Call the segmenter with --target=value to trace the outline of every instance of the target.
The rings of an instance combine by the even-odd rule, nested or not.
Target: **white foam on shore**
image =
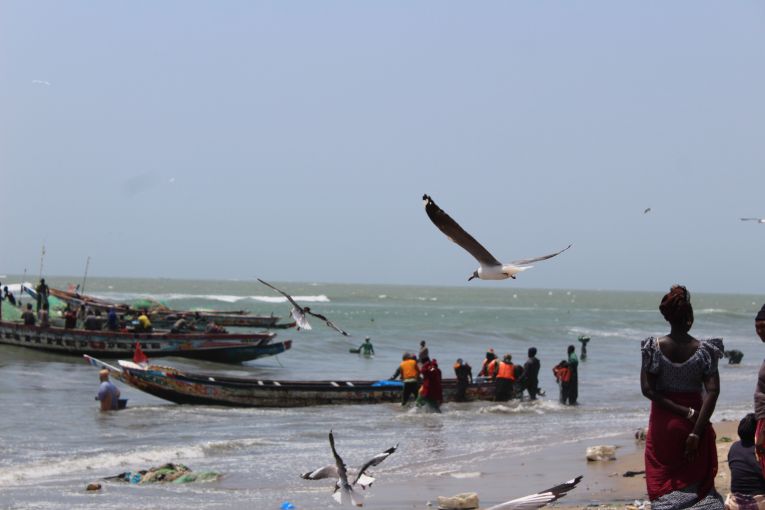
[[[22,465],[16,465],[0,468],[0,487],[7,485],[16,485],[25,481],[36,480],[91,471],[146,469],[154,465],[200,458],[213,455],[220,451],[239,450],[249,447],[268,444],[270,442],[257,438],[226,441],[216,441],[187,446],[174,446],[163,448],[139,449],[121,453],[106,452],[77,455],[67,459],[48,459]]]

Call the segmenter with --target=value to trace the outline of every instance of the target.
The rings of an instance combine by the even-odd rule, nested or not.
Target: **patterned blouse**
[[[684,363],[676,363],[669,360],[661,351],[657,337],[649,337],[641,343],[642,359],[642,367],[646,372],[657,376],[657,390],[671,392],[700,392],[703,387],[703,380],[712,375],[718,371],[718,360],[722,357],[724,348],[722,339],[717,338],[701,340],[698,349]]]

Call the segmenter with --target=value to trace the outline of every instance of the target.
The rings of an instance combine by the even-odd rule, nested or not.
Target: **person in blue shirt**
[[[102,411],[119,410],[119,403],[120,391],[109,379],[109,371],[106,369],[102,369],[99,373],[101,383],[99,389],[96,399],[100,401],[100,410]]]

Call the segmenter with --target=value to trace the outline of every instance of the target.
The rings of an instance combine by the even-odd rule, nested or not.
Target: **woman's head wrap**
[[[690,294],[686,287],[679,285],[674,285],[666,295],[662,299],[659,309],[665,319],[671,324],[689,324],[692,320],[693,316],[693,312],[690,300]]]

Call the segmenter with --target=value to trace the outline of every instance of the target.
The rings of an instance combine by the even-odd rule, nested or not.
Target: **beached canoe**
[[[371,404],[401,401],[402,384],[392,381],[284,381],[220,376],[216,374],[194,373],[157,365],[142,366],[130,361],[118,360],[118,367],[89,356],[84,357],[94,367],[108,369],[112,377],[142,391],[163,399],[180,404],[229,406],[234,407],[300,407],[322,405]],[[494,400],[495,386],[493,382],[479,382],[468,386],[467,398],[477,400]],[[442,382],[444,401],[453,401],[456,394],[456,379],[444,379]]]
[[[175,334],[164,332],[147,333],[100,331],[92,331],[54,327],[44,328],[37,326],[26,326],[17,322],[0,321],[0,344],[13,345],[45,351],[80,356],[87,354],[107,358],[132,358],[135,343],[140,342],[142,350],[150,357],[167,356],[175,356],[230,363],[238,363],[280,353],[292,346],[289,341],[278,344],[270,343],[276,335],[270,332],[237,334],[233,333],[189,333]]]

